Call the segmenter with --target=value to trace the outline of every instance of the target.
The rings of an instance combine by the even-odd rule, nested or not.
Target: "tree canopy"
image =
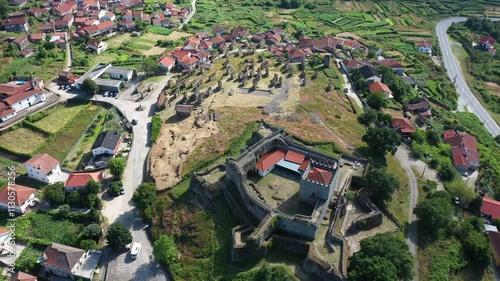
[[[367,99],[367,104],[372,108],[376,110],[379,110],[387,105],[387,100],[383,93],[379,92],[375,92],[371,94],[370,93]]]
[[[102,231],[101,227],[97,224],[93,223],[95,224],[90,224],[84,227],[82,231],[83,238],[84,237],[88,239],[98,239],[102,232]]]
[[[82,84],[81,90],[90,95],[94,95],[98,93],[99,88],[96,82],[89,78],[86,78]]]
[[[93,180],[89,180],[86,185],[86,189],[89,194],[99,194],[101,190],[101,184]]]
[[[7,17],[9,13],[9,7],[8,0],[0,0],[0,18],[3,19],[7,18]]]
[[[450,201],[448,198],[440,197],[432,197],[432,198],[423,200],[417,204],[414,210],[414,214],[417,216],[419,224],[422,228],[427,230],[432,235],[437,233],[439,229],[443,228],[449,225],[451,221],[451,216],[453,209]]]
[[[116,223],[111,224],[107,232],[106,239],[109,246],[115,249],[121,249],[132,242],[132,235],[130,231],[123,224],[119,222],[114,222]]]
[[[165,265],[167,265],[172,263],[176,261],[177,257],[177,250],[176,248],[174,239],[170,236],[166,235],[161,235],[159,239],[154,243],[153,253],[156,259],[161,263]]]
[[[368,280],[411,280],[413,277],[413,258],[405,241],[396,234],[388,233],[382,233],[362,240],[360,244],[361,248],[359,252],[355,253],[350,262],[349,269],[349,280],[361,281]]]
[[[139,66],[140,71],[145,72],[145,74],[146,76],[150,76],[156,73],[158,73],[157,72],[159,68],[159,64],[152,58],[148,57],[148,58],[143,59],[142,63]]]
[[[367,132],[362,138],[363,141],[367,143],[368,147],[373,151],[380,154],[384,154],[388,152],[395,153],[397,149],[401,142],[398,134],[389,128],[373,128],[369,127]]]
[[[490,265],[492,255],[491,251],[491,247],[489,243],[487,238],[478,232],[476,231],[471,231],[462,241],[462,245],[467,256],[474,265],[481,268],[484,268]]]
[[[54,184],[48,185],[43,188],[43,198],[48,201],[51,205],[56,206],[57,206],[64,203],[65,199],[65,193],[63,190],[63,183],[56,183]]]
[[[387,202],[391,200],[392,195],[395,190],[399,188],[399,182],[395,176],[389,173],[387,173],[385,169],[375,168],[370,168],[367,173],[362,179],[362,187],[366,189],[371,195],[371,199],[376,203],[383,205]]]
[[[110,159],[107,164],[107,167],[110,171],[113,176],[119,179],[121,178],[124,172],[126,164],[125,159],[122,157],[115,157],[111,159]]]
[[[151,206],[157,197],[157,189],[155,185],[151,183],[143,183],[138,186],[133,195],[132,199],[136,205],[143,213],[144,214],[147,208]]]

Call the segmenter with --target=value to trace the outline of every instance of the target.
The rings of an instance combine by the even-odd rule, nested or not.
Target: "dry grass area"
[[[31,154],[48,139],[43,135],[27,128],[18,128],[7,132],[0,135],[0,146],[6,149],[16,153],[25,154]],[[27,140],[25,141],[18,141],[20,140]]]
[[[160,36],[166,38],[162,40],[177,40],[184,37],[189,37],[191,34],[185,32],[175,31],[173,32],[167,36],[155,34],[153,35]]]
[[[107,42],[109,48],[117,48],[125,42],[130,40],[132,38],[130,33],[123,33],[113,37],[106,41],[106,44]]]
[[[500,96],[500,84],[493,82],[484,82],[488,88],[490,93],[493,95]]]

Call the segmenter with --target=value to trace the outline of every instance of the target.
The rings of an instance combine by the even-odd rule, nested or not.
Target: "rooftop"
[[[495,219],[500,218],[500,202],[495,200],[484,197],[482,200],[481,213],[489,215],[491,215],[493,219]]]
[[[92,149],[100,148],[104,148],[109,149],[114,151],[119,144],[121,136],[119,132],[115,130],[111,130],[100,133],[98,136],[92,147]]]
[[[0,191],[0,202],[6,204],[7,204],[12,201],[8,199],[10,195],[11,197],[11,192],[15,192],[14,199],[15,197],[14,202],[17,206],[22,206],[27,199],[33,194],[37,191],[37,190],[33,188],[15,184],[13,185],[5,185]]]
[[[59,161],[51,156],[47,154],[37,154],[31,158],[27,161],[22,164],[25,166],[32,166],[40,170],[43,174],[47,174],[59,165]]]

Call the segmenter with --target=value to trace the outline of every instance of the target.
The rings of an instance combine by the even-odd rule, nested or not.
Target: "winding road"
[[[442,55],[443,62],[449,78],[452,81],[456,79],[455,85],[460,99],[467,107],[474,114],[484,123],[484,127],[494,136],[500,135],[500,127],[490,115],[470,90],[465,79],[461,68],[460,67],[460,63],[453,53],[447,33],[448,28],[453,24],[463,22],[468,19],[465,17],[455,17],[442,20],[437,24],[435,29]],[[498,21],[499,19],[495,18],[490,20]]]

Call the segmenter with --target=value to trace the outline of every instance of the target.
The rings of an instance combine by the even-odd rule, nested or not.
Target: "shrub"
[[[80,243],[80,248],[86,250],[96,250],[98,247],[97,243],[94,240],[88,239],[84,240],[83,239]]]
[[[162,125],[162,121],[160,117],[156,115],[152,117],[151,134],[150,138],[150,142],[154,143],[156,140],[160,132]]]

